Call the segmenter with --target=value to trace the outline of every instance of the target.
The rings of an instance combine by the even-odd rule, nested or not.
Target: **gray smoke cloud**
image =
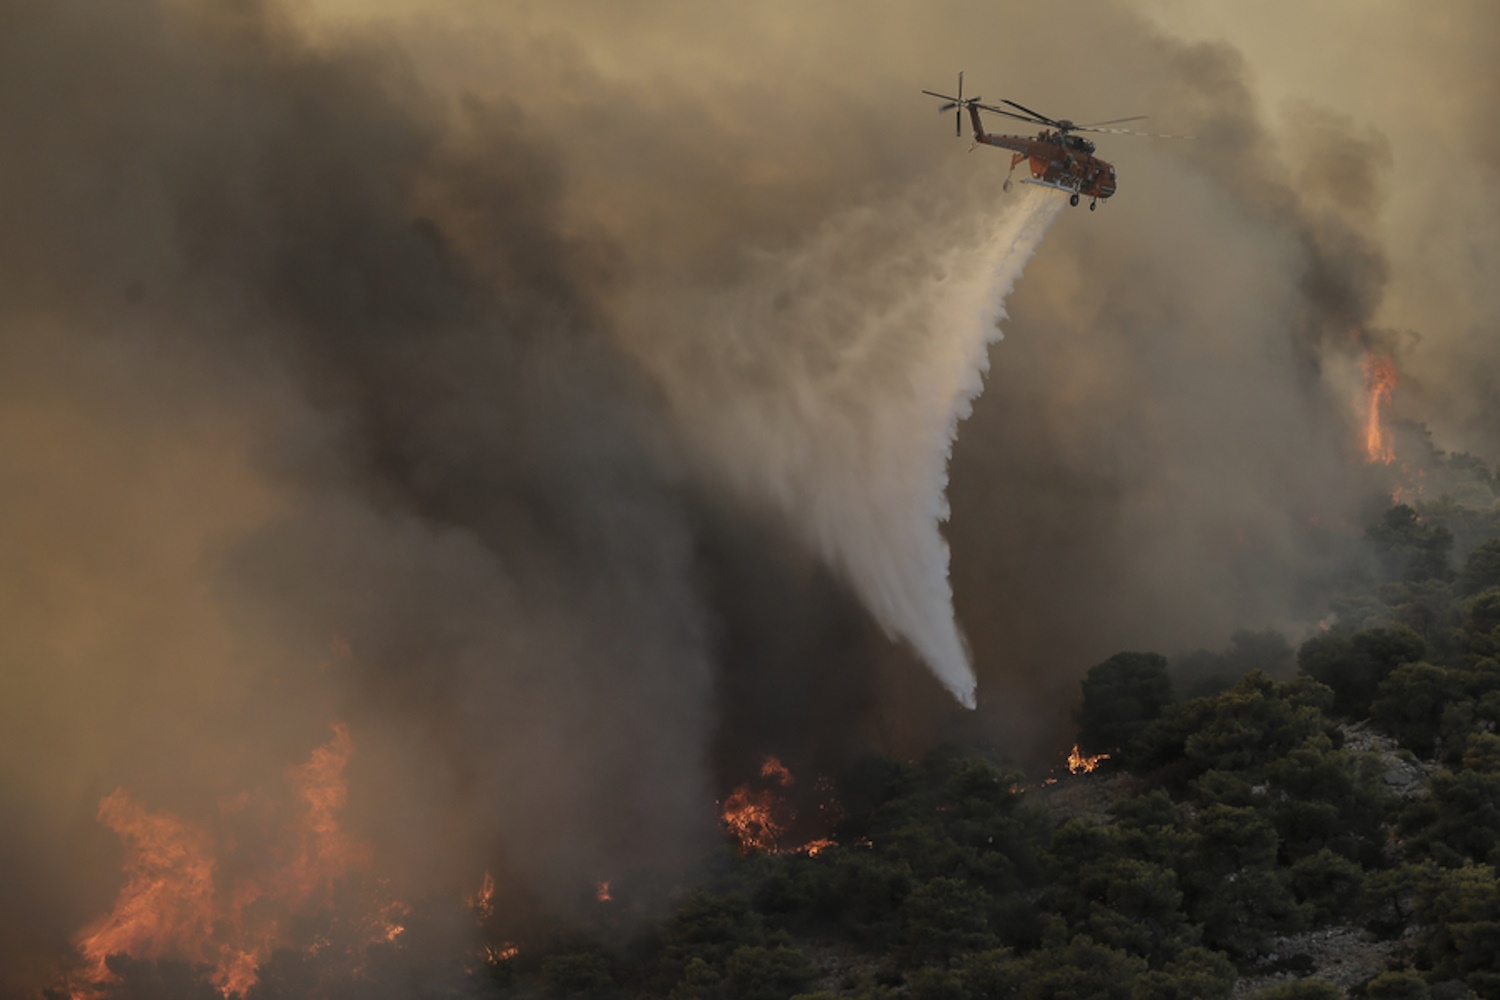
[[[0,707],[0,865],[18,874],[0,907],[0,961],[12,991],[34,986],[119,889],[119,845],[94,817],[101,798],[124,787],[149,807],[201,818],[241,791],[272,787],[342,720],[353,738],[348,819],[404,893],[465,893],[490,868],[513,903],[560,912],[598,879],[665,871],[713,842],[713,797],[771,751],[801,773],[832,768],[857,744],[907,753],[956,733],[1040,756],[1061,747],[1081,672],[1118,649],[1220,646],[1235,627],[1300,627],[1347,565],[1367,498],[1387,483],[1356,454],[1359,336],[1399,356],[1398,411],[1432,421],[1440,440],[1494,462],[1494,262],[1492,11],[1479,2],[1415,33],[1416,14],[1323,8],[1330,25],[1358,25],[1362,45],[1319,54],[1345,75],[1316,81],[1276,62],[1280,40],[1226,8],[1099,3],[1066,22],[1036,5],[688,5],[307,4],[0,0],[0,600],[6,697]],[[1119,168],[1121,192],[1094,214],[1062,212],[1004,304],[1006,340],[987,344],[1014,273],[994,274],[1024,197],[1002,192],[1003,159],[953,140],[919,88],[943,89],[959,67],[975,90],[1085,121],[1141,113],[1192,144],[1109,138],[1099,151]],[[1432,105],[1441,89],[1445,111],[1414,126],[1371,104]],[[980,711],[957,708],[967,683],[953,648],[966,635]],[[1463,204],[1427,183],[1434,158],[1450,164]],[[941,533],[946,435],[990,367],[953,444]],[[1450,60],[1475,82],[1445,89]]]

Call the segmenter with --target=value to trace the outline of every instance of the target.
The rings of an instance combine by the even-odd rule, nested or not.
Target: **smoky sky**
[[[1348,79],[1272,62],[1258,28],[1237,45],[1235,15],[1101,2],[1065,21],[1034,5],[820,6],[307,4],[0,0],[0,605],[4,610],[0,862],[19,875],[1,908],[4,965],[25,985],[117,891],[119,848],[93,818],[100,798],[123,786],[151,807],[202,816],[224,797],[269,783],[346,721],[353,739],[350,820],[410,892],[465,892],[486,867],[555,912],[592,880],[669,869],[714,843],[713,799],[769,752],[816,773],[870,746],[908,754],[956,732],[1037,760],[1060,747],[1081,672],[1117,650],[1221,646],[1235,627],[1303,628],[1353,559],[1368,498],[1387,485],[1356,454],[1360,356],[1375,345],[1412,373],[1396,405],[1449,446],[1494,461],[1493,225],[1494,69],[1480,59],[1439,120],[1416,129],[1375,115],[1359,87],[1404,18],[1387,11],[1338,53]],[[953,602],[979,678],[979,711],[967,714],[873,618],[839,566],[821,555],[773,475],[821,476],[830,434],[791,422],[767,446],[743,415],[797,416],[790,370],[851,371],[832,414],[873,441],[922,336],[859,337],[941,291],[1007,204],[1003,157],[956,140],[918,90],[946,88],[961,67],[969,90],[1084,121],[1138,114],[1192,142],[1109,138],[1121,192],[1097,212],[1063,210],[1005,302],[1004,334],[947,466]],[[1405,49],[1389,68],[1415,89],[1449,51],[1435,42]],[[1484,4],[1453,9],[1451,33],[1493,37],[1494,17]],[[1461,197],[1416,188],[1433,153],[1463,180]]]

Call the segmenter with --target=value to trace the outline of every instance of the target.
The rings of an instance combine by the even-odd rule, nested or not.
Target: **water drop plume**
[[[947,466],[957,431],[983,387],[990,345],[1000,338],[1003,302],[1064,202],[1052,192],[1027,187],[997,208],[968,202],[863,206],[835,215],[792,250],[761,254],[733,281],[641,297],[627,309],[626,334],[648,368],[655,373],[705,459],[743,496],[781,510],[818,554],[837,568],[889,635],[906,639],[960,704],[974,707],[976,682],[966,643],[953,613],[948,547],[938,525],[948,517]]]

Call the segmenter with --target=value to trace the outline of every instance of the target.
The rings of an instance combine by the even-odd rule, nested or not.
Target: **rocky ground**
[[[1382,778],[1393,793],[1402,798],[1422,797],[1428,794],[1428,781],[1439,768],[1438,764],[1418,759],[1408,751],[1400,749],[1393,739],[1376,731],[1366,722],[1341,725],[1345,749],[1373,755],[1380,764]]]
[[[1401,948],[1401,941],[1380,941],[1363,929],[1345,926],[1317,929],[1277,939],[1274,949],[1260,964],[1239,978],[1232,997],[1248,997],[1263,989],[1302,978],[1318,978],[1344,990],[1387,970],[1389,961]]]
[[[1061,819],[1081,819],[1106,825],[1114,820],[1110,811],[1117,802],[1140,794],[1144,788],[1143,781],[1131,775],[1117,772],[1072,775],[1064,771],[1050,782],[1028,789],[1027,794],[1032,804],[1045,806],[1055,816]]]

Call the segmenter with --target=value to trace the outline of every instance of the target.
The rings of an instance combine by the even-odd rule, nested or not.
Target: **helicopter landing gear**
[[[1097,206],[1097,199],[1090,202],[1089,208],[1091,212],[1096,210]]]
[[[1075,207],[1080,203],[1080,194],[1074,193],[1069,197],[1069,204]]]

